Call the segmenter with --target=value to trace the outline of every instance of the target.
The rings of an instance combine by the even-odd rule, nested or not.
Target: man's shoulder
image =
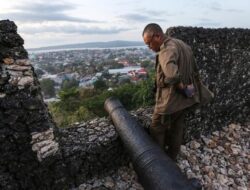
[[[187,43],[180,39],[172,37],[169,37],[167,41],[166,42],[165,44],[164,42],[164,48],[171,47],[169,46],[176,47],[178,49],[182,49],[182,48],[186,49],[187,48],[189,49],[190,47]]]
[[[177,38],[171,37],[169,39],[169,43],[171,43],[178,44],[176,43],[183,44],[187,44],[182,40]]]
[[[170,46],[175,46],[176,44],[181,42],[182,40],[172,37],[166,37],[166,38],[163,43],[164,48],[165,47]]]
[[[171,49],[176,47],[176,40],[178,39],[171,37],[167,37],[164,41],[161,47],[161,52],[162,52],[169,48]]]

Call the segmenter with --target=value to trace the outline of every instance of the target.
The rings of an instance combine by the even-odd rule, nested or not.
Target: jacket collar
[[[164,40],[160,47],[160,51],[159,52],[166,47],[165,46],[165,45],[167,42],[167,41],[171,40],[169,39],[171,38],[166,35],[164,35]]]

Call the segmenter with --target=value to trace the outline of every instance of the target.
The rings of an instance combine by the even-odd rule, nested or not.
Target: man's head
[[[164,34],[162,29],[159,25],[154,23],[149,23],[144,29],[142,34],[144,42],[149,48],[155,52],[158,52],[160,50],[160,46],[161,46],[164,40]]]

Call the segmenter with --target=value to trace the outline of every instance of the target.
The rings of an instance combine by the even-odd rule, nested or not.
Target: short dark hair
[[[151,24],[146,25],[143,31],[142,35],[143,37],[145,33],[153,33],[151,34],[156,33],[163,34],[163,30],[162,29],[158,24],[154,23],[149,23]]]

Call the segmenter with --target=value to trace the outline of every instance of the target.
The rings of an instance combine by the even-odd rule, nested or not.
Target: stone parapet
[[[128,163],[128,159],[114,128],[107,119],[100,119],[85,123],[81,123],[78,127],[72,127],[64,129],[57,128],[50,115],[47,106],[44,102],[39,83],[33,67],[28,58],[27,53],[23,46],[23,41],[17,33],[17,27],[13,22],[6,20],[0,22],[0,127],[0,189],[65,189],[76,186],[93,177],[122,165]]]
[[[250,120],[249,98],[250,90],[250,29],[223,28],[219,29],[211,29],[187,27],[171,27],[166,32],[166,34],[183,40],[192,47],[200,73],[201,77],[203,81],[215,95],[214,99],[211,103],[192,113],[191,112],[187,118],[187,130],[185,139],[189,140],[193,137],[198,137],[202,134],[206,134],[219,129],[231,123],[244,123]]]

